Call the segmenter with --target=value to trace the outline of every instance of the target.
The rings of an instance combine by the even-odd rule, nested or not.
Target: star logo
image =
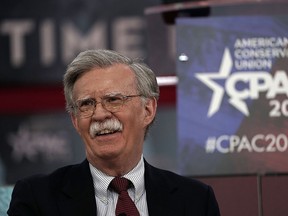
[[[231,71],[233,65],[231,56],[229,50],[230,49],[225,48],[222,60],[220,67],[219,73],[214,73],[216,72],[210,73],[205,73],[197,74],[195,75],[197,79],[198,79],[211,89],[213,92],[213,94],[208,112],[208,117],[210,117],[216,113],[218,111],[222,101],[224,93],[224,88],[212,79],[224,79],[228,77]]]
[[[195,75],[197,79],[198,79],[202,82],[213,91],[213,95],[211,101],[208,112],[208,117],[210,117],[214,115],[219,109],[225,92],[222,86],[218,84],[215,80],[226,79],[228,78],[231,72],[231,70],[233,66],[232,58],[230,52],[228,48],[225,48],[221,63],[220,68],[218,73],[213,72],[207,73],[199,73]],[[229,99],[229,103],[231,104],[240,111],[247,116],[249,113],[246,103],[239,98],[235,97],[233,99],[233,97]]]

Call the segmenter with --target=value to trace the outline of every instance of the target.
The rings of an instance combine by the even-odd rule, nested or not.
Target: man
[[[199,216],[220,216],[217,202],[212,189],[203,183],[177,175],[168,171],[158,169],[147,163],[143,157],[143,143],[148,130],[155,117],[159,93],[159,89],[154,73],[143,63],[132,60],[115,52],[107,50],[89,50],[79,54],[69,66],[64,77],[64,87],[67,109],[71,116],[72,122],[76,130],[84,141],[87,159],[80,164],[61,168],[49,175],[34,176],[17,182],[15,186],[8,212],[9,216],[41,216],[64,216],[127,215],[132,216],[141,215],[159,216],[163,215],[180,216],[184,215]],[[119,182],[113,183],[114,178],[120,181],[124,179],[130,187],[128,191],[120,192],[116,188]],[[130,213],[125,210],[129,204],[134,213]],[[127,200],[128,204],[120,205]]]

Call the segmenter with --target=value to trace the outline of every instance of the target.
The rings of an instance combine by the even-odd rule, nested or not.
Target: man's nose
[[[97,102],[95,105],[95,107],[92,117],[93,118],[97,120],[101,120],[106,118],[112,115],[112,113],[105,108],[101,102]]]

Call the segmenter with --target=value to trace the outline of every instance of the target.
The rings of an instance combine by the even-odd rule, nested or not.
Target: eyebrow
[[[75,101],[78,102],[76,101],[81,101],[86,100],[93,99],[95,98],[88,96],[86,96],[82,98],[79,98]]]
[[[105,94],[102,96],[100,98],[112,96],[114,96],[121,95],[123,96],[127,95],[119,92],[111,92],[106,94]],[[88,96],[86,96],[82,98],[78,98],[76,101],[84,100],[89,99],[95,99],[95,97],[93,97],[90,95]]]

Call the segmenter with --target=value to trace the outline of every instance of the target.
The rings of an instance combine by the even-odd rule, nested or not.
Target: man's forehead
[[[98,95],[96,96],[101,96],[109,94],[120,94],[135,93],[135,90],[137,90],[136,83],[135,75],[129,66],[125,65],[116,65],[106,68],[96,68],[85,73],[76,81],[74,85],[73,92],[74,98],[81,98],[93,96]]]

